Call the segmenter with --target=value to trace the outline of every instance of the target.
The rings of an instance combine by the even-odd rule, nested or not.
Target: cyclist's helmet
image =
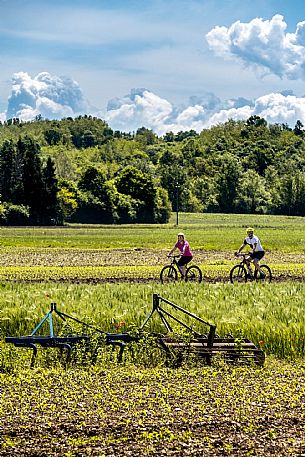
[[[252,227],[248,227],[246,230],[246,232],[247,234],[252,233],[254,233],[254,229]]]
[[[183,232],[179,232],[177,236],[180,237],[178,236],[182,236],[184,239],[185,236]]]

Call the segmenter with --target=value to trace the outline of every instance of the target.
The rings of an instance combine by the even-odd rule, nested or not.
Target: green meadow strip
[[[175,218],[173,213],[170,224],[158,225],[137,224],[131,225],[97,225],[85,226],[72,224],[66,227],[0,227],[0,247],[6,249],[28,248],[37,249],[100,249],[104,250],[119,249],[170,249],[174,243],[178,231],[184,231],[193,249],[208,251],[222,251],[233,252],[240,246],[245,234],[245,228],[249,225],[254,227],[257,234],[261,240],[266,251],[282,253],[305,253],[304,233],[305,225],[304,218],[300,217],[281,216],[213,214],[207,213],[196,214],[192,213],[180,213],[179,222],[179,228],[174,224]]]
[[[81,280],[108,279],[139,278],[143,278],[143,279],[155,277],[159,269],[157,267],[143,266],[66,266],[62,267],[56,266],[11,266],[7,267],[2,267],[0,273],[0,280],[32,281],[43,280]]]

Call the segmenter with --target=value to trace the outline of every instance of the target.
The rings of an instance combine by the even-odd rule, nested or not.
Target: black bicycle
[[[262,264],[260,267],[261,272],[255,269],[253,275],[249,273],[247,266],[247,261],[249,257],[249,254],[241,253],[235,257],[242,257],[241,262],[233,267],[230,272],[230,283],[252,281],[254,280],[260,282],[268,282],[270,283],[272,279],[272,275],[271,270],[268,265]]]
[[[202,272],[200,268],[196,265],[192,265],[186,268],[185,277],[182,273],[178,264],[178,259],[182,256],[178,255],[169,256],[171,259],[171,263],[163,267],[161,271],[160,276],[161,283],[165,283],[174,282],[178,279],[180,272],[180,277],[187,282],[195,282],[200,283],[202,280]]]

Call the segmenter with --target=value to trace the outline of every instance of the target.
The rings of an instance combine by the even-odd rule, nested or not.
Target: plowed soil
[[[32,373],[18,373],[8,378],[0,377],[1,398],[0,403],[0,453],[2,457],[134,457],[153,456],[244,457],[248,456],[267,457],[303,457],[305,452],[305,418],[304,367],[272,365],[264,369],[235,368],[191,368],[178,370],[127,368],[86,372],[85,370],[62,372],[40,370]]]

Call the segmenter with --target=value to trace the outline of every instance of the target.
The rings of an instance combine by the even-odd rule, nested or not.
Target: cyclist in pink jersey
[[[192,252],[191,252],[189,244],[185,237],[184,233],[180,232],[179,234],[178,232],[178,240],[177,242],[169,253],[168,256],[169,258],[175,250],[179,249],[181,253],[181,257],[178,261],[178,265],[183,276],[185,275],[186,267],[187,264],[192,260],[193,256]]]

